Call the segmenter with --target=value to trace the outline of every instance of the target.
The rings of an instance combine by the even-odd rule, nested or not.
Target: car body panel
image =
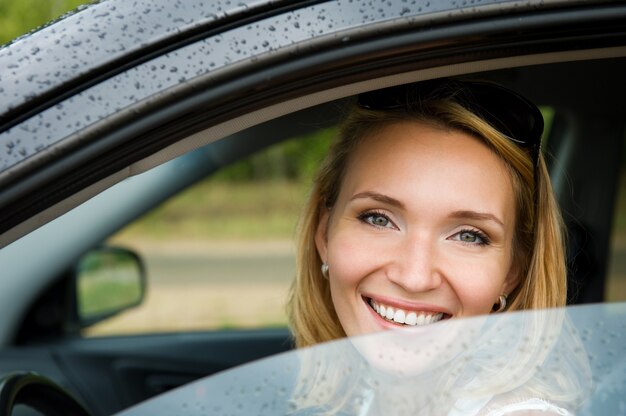
[[[339,1],[311,5],[249,23],[244,20],[241,25],[153,57],[84,89],[23,121],[0,134],[0,142],[5,143],[0,185],[5,189],[0,198],[0,232],[14,231],[1,240],[4,245],[31,229],[33,222],[16,228],[28,217],[61,202],[69,195],[119,172],[127,166],[167,147],[182,137],[230,120],[237,116],[308,93],[343,85],[349,78],[352,82],[429,66],[444,59],[450,63],[465,62],[505,56],[560,50],[622,45],[624,33],[613,29],[623,23],[624,7],[612,5],[587,9],[578,3],[529,4],[521,8],[517,2],[487,2],[483,5],[462,7],[453,2],[427,2],[408,7],[401,2],[390,8],[370,9],[358,2]],[[55,210],[55,215],[62,213],[64,204]],[[18,42],[8,47],[20,49]],[[532,13],[538,6],[542,13]],[[10,186],[19,179],[20,186]]]
[[[110,414],[149,396],[207,374],[290,348],[288,330],[229,331],[83,339],[67,311],[73,264],[82,254],[161,202],[226,165],[268,145],[333,124],[354,95],[367,90],[441,76],[474,75],[499,82],[520,91],[539,104],[554,108],[555,114],[546,148],[556,159],[551,165],[554,184],[570,230],[570,302],[603,300],[624,127],[626,52],[626,5],[620,2],[568,1],[386,2],[373,8],[370,1],[234,2],[128,2],[114,0],[97,4],[0,49],[0,67],[10,68],[0,78],[0,157],[0,369],[4,372],[21,369],[43,372],[81,398],[95,415]],[[36,319],[49,318],[45,329]],[[601,182],[589,181],[590,172]]]
[[[0,108],[2,131],[26,119],[29,113],[37,113],[40,105],[47,105],[73,94],[100,79],[105,79],[133,63],[148,60],[151,54],[178,44],[198,32],[209,32],[222,27],[233,21],[243,20],[248,16],[262,16],[270,7],[279,8],[286,2],[255,0],[234,4],[230,1],[186,2],[174,5],[165,1],[154,1],[135,3],[112,1],[86,5],[63,17],[63,25],[50,25],[17,40],[0,51],[0,64],[7,69],[2,75],[2,103]]]

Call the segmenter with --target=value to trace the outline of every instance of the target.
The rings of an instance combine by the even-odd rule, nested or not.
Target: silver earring
[[[321,266],[321,271],[323,276],[327,281],[329,278],[329,268],[328,264],[324,262]]]
[[[501,312],[506,308],[507,302],[507,294],[501,294],[498,299],[498,303],[494,304],[493,312]]]

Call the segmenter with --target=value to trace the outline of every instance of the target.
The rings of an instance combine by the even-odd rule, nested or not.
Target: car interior
[[[203,137],[198,142],[209,142],[197,148],[186,144],[169,154],[183,153],[175,158],[160,155],[147,162],[133,175],[7,247],[4,254],[10,267],[24,268],[25,279],[42,290],[15,314],[22,314],[13,327],[2,329],[14,346],[0,350],[0,374],[18,370],[35,371],[54,380],[78,397],[94,415],[107,415],[188,382],[252,360],[289,350],[292,346],[288,328],[270,328],[205,331],[105,337],[85,337],[81,335],[86,327],[76,313],[76,266],[89,251],[100,249],[108,238],[165,201],[224,167],[277,143],[333,126],[339,121],[354,98],[344,91],[331,100],[265,121],[219,140]],[[492,80],[521,93],[539,105],[547,116],[543,147],[567,228],[569,305],[626,299],[620,281],[626,272],[620,265],[626,258],[626,252],[612,243],[622,227],[620,218],[626,211],[618,206],[622,189],[626,96],[626,60],[613,52],[596,58],[560,57],[551,62],[475,71],[459,71],[464,77]],[[47,264],[17,264],[37,250],[47,250]],[[360,88],[373,89],[380,87],[375,80]]]

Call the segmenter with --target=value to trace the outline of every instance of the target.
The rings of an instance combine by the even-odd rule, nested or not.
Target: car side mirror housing
[[[101,247],[89,251],[79,258],[75,271],[75,300],[79,327],[84,328],[109,318],[119,313],[142,303],[145,294],[146,280],[144,265],[139,256],[131,250],[118,247]]]

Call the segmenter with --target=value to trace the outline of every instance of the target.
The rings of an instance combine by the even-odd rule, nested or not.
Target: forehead
[[[357,146],[349,161],[340,194],[344,196],[365,190],[373,190],[388,193],[411,202],[416,195],[423,194],[434,203],[439,199],[458,205],[471,205],[477,209],[491,208],[495,205],[506,211],[513,202],[513,193],[511,179],[505,164],[490,148],[479,139],[469,134],[453,129],[445,129],[429,123],[410,121],[403,121],[390,124],[362,140]]]

